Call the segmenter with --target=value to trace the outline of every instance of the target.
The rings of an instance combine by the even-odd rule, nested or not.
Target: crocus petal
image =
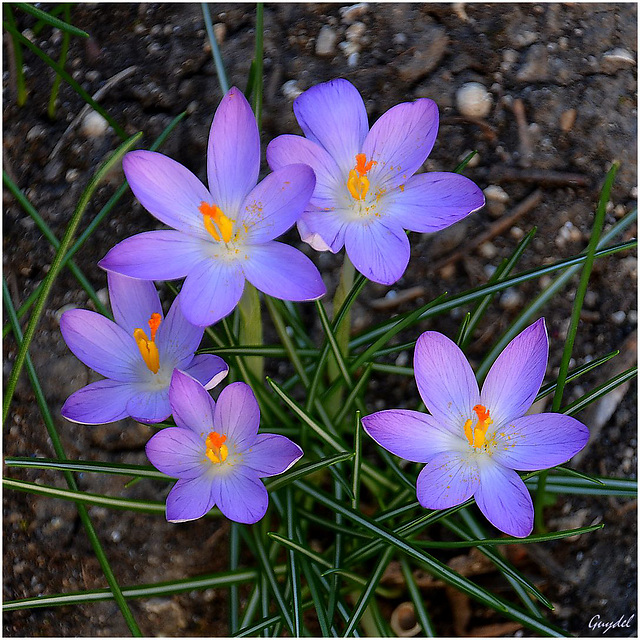
[[[225,361],[218,356],[211,354],[196,355],[188,366],[181,368],[184,372],[195,379],[203,385],[206,390],[212,389],[220,383],[228,374],[229,368]]]
[[[241,267],[236,263],[228,263],[210,258],[201,262],[190,271],[182,287],[180,300],[181,308],[187,320],[196,325],[205,326],[213,324],[233,311],[241,297],[244,286],[244,278]]]
[[[382,197],[380,205],[386,215],[392,217],[406,229],[421,233],[435,232],[444,229],[484,206],[484,196],[482,190],[466,177],[455,173],[431,172],[410,177],[402,189],[394,190],[389,198]]]
[[[121,327],[128,333],[133,334],[135,329],[142,328],[148,334],[149,330],[148,321],[153,313],[158,313],[163,316],[162,308],[156,288],[153,282],[127,277],[114,272],[108,272],[107,277],[110,302],[115,321]]]
[[[355,157],[360,151],[369,129],[365,105],[357,89],[345,79],[336,79],[328,82],[319,84],[307,90],[294,101],[293,108],[298,122],[306,137],[324,147],[336,161],[342,172],[346,175],[355,165]]]
[[[160,363],[162,367],[166,362],[169,366],[181,368],[191,362],[194,353],[200,344],[205,328],[190,323],[185,317],[179,302],[180,294],[172,305],[166,317],[157,330],[156,342],[160,356]]]
[[[114,246],[98,264],[101,268],[135,278],[150,280],[168,280],[182,278],[207,256],[205,249],[208,242],[177,231],[167,230],[161,230],[142,233],[128,238]]]
[[[326,289],[319,272],[311,260],[300,251],[288,245],[273,241],[260,245],[254,245],[247,247],[248,259],[243,262],[242,266],[246,279],[258,289],[276,298],[295,301],[306,301],[318,299],[326,293]]]
[[[169,390],[169,396],[171,409],[176,425],[182,428],[189,429],[197,435],[204,436],[213,431],[215,403],[211,397],[200,383],[189,375],[176,369],[173,373]]]
[[[178,523],[197,519],[205,515],[212,509],[215,504],[212,489],[212,478],[207,475],[202,475],[192,479],[178,480],[167,496],[166,507],[166,517],[169,522]]]
[[[533,402],[544,378],[547,364],[549,347],[544,318],[541,318],[518,335],[508,344],[493,364],[484,382],[481,393],[483,404],[490,410],[491,416],[496,426],[524,415]]]
[[[524,483],[517,473],[498,464],[486,462],[480,466],[480,486],[475,494],[475,499],[478,506],[487,519],[497,528],[506,534],[518,537],[526,537],[532,532],[534,511],[531,497]]]
[[[215,430],[222,435],[227,435],[228,446],[234,445],[236,451],[241,453],[253,444],[258,430],[260,418],[259,406],[251,388],[246,383],[237,382],[227,386],[222,391],[215,406],[214,419]]]
[[[441,426],[433,417],[416,411],[398,409],[381,411],[362,418],[363,428],[378,444],[398,457],[415,462],[428,462],[437,455],[446,451],[450,451],[462,446],[468,448],[467,444],[460,438]]]
[[[386,285],[391,285],[400,279],[407,267],[410,255],[410,247],[408,239],[401,227],[391,219],[381,220],[377,218],[350,224],[345,229],[345,247],[350,259],[358,271],[374,282]]]
[[[210,193],[198,178],[181,164],[162,154],[149,151],[139,150],[127,153],[123,159],[123,168],[128,182],[134,194],[144,208],[162,222],[180,231],[205,238],[207,234],[199,208],[202,202],[212,204],[212,198]]]
[[[293,163],[301,163],[310,166],[315,174],[316,183],[313,195],[310,201],[311,205],[321,208],[332,207],[335,201],[335,193],[339,185],[345,186],[345,180],[336,162],[328,152],[320,145],[303,137],[294,135],[281,135],[272,141],[267,148],[266,156],[270,167],[274,171]]]
[[[479,475],[478,466],[473,459],[456,452],[443,452],[434,457],[419,474],[416,487],[418,500],[423,507],[431,509],[442,509],[452,507],[462,503],[474,495],[479,485]]]
[[[575,418],[561,414],[543,413],[521,417],[498,428],[495,434],[495,446],[492,450],[493,459],[507,468],[525,471],[547,469],[566,462],[585,446],[589,437],[589,429]]]
[[[427,408],[437,421],[455,434],[462,436],[465,420],[475,416],[472,409],[480,400],[477,383],[469,363],[457,345],[445,336],[437,332],[426,332],[421,335],[416,344],[414,359],[415,378],[421,396]]]
[[[436,139],[438,128],[438,106],[431,100],[424,98],[411,103],[401,103],[391,108],[374,123],[361,149],[368,161],[376,162],[369,172],[368,177],[372,185],[389,189],[405,183],[421,166],[429,155]]]
[[[215,204],[227,215],[234,218],[243,200],[257,182],[260,165],[260,138],[255,118],[250,106],[243,94],[236,87],[232,87],[223,98],[214,116],[209,135],[207,161],[208,184]]]
[[[254,471],[243,466],[236,466],[231,473],[217,476],[213,483],[212,492],[216,503],[221,512],[228,518],[238,523],[252,524],[258,521],[265,515],[268,505],[268,492]]]
[[[139,391],[130,398],[127,403],[127,411],[132,418],[142,423],[148,424],[160,422],[168,418],[171,414],[171,409],[169,399],[169,389],[166,387],[155,390],[147,390]]]
[[[291,164],[266,176],[249,194],[243,203],[237,224],[239,229],[244,230],[247,243],[258,244],[272,240],[287,231],[298,219],[309,202],[315,186],[315,175],[311,168],[302,164]]]
[[[330,210],[324,211],[310,208],[303,213],[297,224],[301,239],[317,251],[329,251],[336,253],[341,250],[344,245],[345,232],[346,226],[344,217],[340,215],[339,211]]]
[[[87,310],[73,309],[63,313],[60,322],[60,328],[66,343],[75,356],[92,369],[103,376],[122,382],[132,382],[138,380],[141,366],[145,366],[133,336],[110,320],[96,313]]]
[[[205,457],[206,446],[203,440],[191,430],[177,427],[164,428],[152,437],[147,443],[145,448],[147,456],[152,465],[161,472],[173,477],[184,479],[189,479],[201,476],[210,464]]]
[[[105,379],[90,384],[72,394],[66,401],[61,409],[61,413],[66,419],[76,423],[93,425],[110,423],[124,418],[129,415],[126,409],[127,402],[136,390],[131,384]]]
[[[303,452],[300,447],[285,436],[274,434],[259,434],[253,444],[242,455],[243,464],[257,473],[258,477],[267,477],[283,473],[303,456]]]

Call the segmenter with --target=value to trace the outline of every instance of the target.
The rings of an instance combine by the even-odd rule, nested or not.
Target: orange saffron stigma
[[[219,207],[215,204],[211,205],[206,202],[202,201],[199,207],[200,212],[204,218],[204,225],[206,229],[213,238],[218,241],[223,240],[226,244],[231,240],[233,228],[233,221],[225,215]]]
[[[220,463],[225,461],[228,455],[228,448],[224,443],[227,439],[226,435],[222,435],[212,430],[209,434],[205,442],[206,446],[206,452],[205,454],[212,463]]]
[[[350,193],[355,200],[364,200],[370,187],[369,179],[365,176],[368,172],[377,162],[373,160],[367,162],[365,154],[360,153],[355,156],[356,162],[354,169],[350,170],[347,182],[347,187]]]
[[[472,428],[473,420],[471,419],[466,420],[464,427],[464,431],[470,446],[472,446],[478,449],[484,446],[488,428],[493,422],[490,416],[490,411],[482,405],[478,404],[473,407],[473,411],[477,414],[478,420],[474,428]]]
[[[159,354],[158,349],[155,343],[155,339],[157,331],[162,321],[162,316],[158,313],[152,313],[148,323],[151,335],[149,339],[143,329],[137,328],[134,330],[133,335],[143,359],[148,368],[152,373],[157,374],[159,367]]]

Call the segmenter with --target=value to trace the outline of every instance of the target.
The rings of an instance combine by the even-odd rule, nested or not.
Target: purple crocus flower
[[[494,526],[509,535],[524,537],[532,532],[534,510],[529,492],[516,470],[529,471],[551,468],[568,460],[586,445],[589,434],[587,427],[572,417],[553,413],[524,415],[533,403],[544,377],[548,358],[548,343],[544,319],[540,319],[513,339],[493,364],[480,391],[470,365],[457,345],[440,333],[424,332],[417,341],[414,359],[415,377],[420,394],[431,415],[408,410],[386,410],[362,418],[364,428],[376,442],[394,454],[411,461],[428,463],[417,477],[417,498],[425,508],[442,509],[460,504],[473,496],[481,511]]]
[[[216,403],[197,380],[179,371],[174,371],[169,394],[173,414],[177,427],[166,428],[154,435],[146,445],[147,457],[159,471],[179,478],[167,497],[166,517],[169,522],[182,522],[202,517],[216,505],[228,519],[252,525],[263,517],[269,504],[267,490],[259,479],[283,473],[304,455],[300,447],[284,436],[271,434],[258,434],[260,415],[258,404],[250,387],[245,383],[237,382],[225,387]]]
[[[61,410],[63,416],[71,421],[86,424],[104,424],[130,416],[139,422],[154,423],[164,420],[171,414],[169,399],[169,386],[174,369],[181,369],[197,379],[208,388],[215,386],[228,374],[228,366],[219,356],[205,354],[193,355],[201,341],[204,329],[187,322],[179,303],[180,295],[175,299],[165,319],[155,286],[152,282],[133,279],[113,273],[108,273],[108,287],[115,323],[96,312],[76,309],[65,311],[60,320],[61,332],[71,351],[85,364],[106,378],[88,385],[74,393],[68,398]]]
[[[147,232],[128,238],[111,249],[99,264],[105,269],[139,279],[166,280],[186,277],[182,290],[181,303],[185,315],[192,324],[207,326],[228,315],[235,307],[242,295],[245,279],[262,291],[277,298],[296,301],[314,300],[325,294],[325,288],[318,270],[304,254],[290,246],[274,241],[297,221],[313,192],[315,184],[314,173],[308,166],[290,163],[269,175],[256,186],[260,167],[260,141],[257,125],[247,100],[237,88],[232,88],[224,97],[215,114],[209,135],[207,165],[209,189],[204,186],[190,170],[162,154],[146,151],[129,152],[123,159],[123,168],[132,191],[143,206],[159,220],[174,229]]]
[[[312,167],[316,176],[316,186],[309,205],[298,222],[298,228],[303,240],[318,250],[337,252],[344,246],[350,259],[357,269],[369,279],[382,284],[393,284],[403,275],[409,261],[410,246],[404,229],[422,233],[434,232],[445,228],[484,206],[484,194],[472,181],[458,174],[442,172],[414,175],[427,158],[434,144],[438,128],[438,111],[435,103],[428,99],[398,104],[382,115],[370,129],[364,103],[356,88],[347,80],[337,79],[310,88],[294,101],[294,112],[306,138],[294,135],[280,135],[268,145],[267,160],[273,171],[293,162],[305,163]]]

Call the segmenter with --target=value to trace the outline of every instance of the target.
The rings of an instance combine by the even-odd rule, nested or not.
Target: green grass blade
[[[61,68],[58,64],[24,36],[15,28],[5,21],[3,24],[5,28],[10,33],[20,42],[46,63],[50,67],[75,90],[82,99],[107,120],[117,134],[121,139],[126,141],[128,137],[126,133],[110,115],[104,108],[99,105],[65,69]]]
[[[14,33],[10,32],[12,42],[14,67],[16,82],[16,102],[19,107],[26,105],[27,93],[25,81],[22,48],[19,40]],[[11,6],[9,3],[4,3],[3,8],[7,23],[17,32],[16,25]]]
[[[261,567],[261,572],[269,587],[275,599],[276,604],[290,631],[292,633],[294,628],[292,619],[280,590],[276,577],[273,571],[268,557],[262,541],[258,526],[253,526],[252,529],[254,543],[257,551],[257,558]]]
[[[617,387],[631,380],[637,376],[637,367],[633,367],[616,376],[608,381],[587,393],[580,398],[563,409],[561,413],[572,416],[578,413],[590,404],[598,400]]]
[[[225,94],[229,91],[230,87],[219,47],[214,34],[208,3],[201,3],[201,7],[207,33],[212,51],[213,60],[218,78],[219,85],[222,93]]]
[[[169,596],[199,590],[205,590],[213,588],[223,588],[254,582],[258,576],[258,571],[250,569],[246,569],[206,575],[178,580],[122,587],[122,594],[126,599]],[[58,606],[64,606],[114,600],[113,595],[108,589],[95,590],[38,596],[33,598],[5,601],[1,609],[6,612],[28,609]],[[273,567],[274,572],[279,575],[284,573],[286,568],[283,564]]]
[[[343,355],[339,346],[327,315],[321,300],[316,300],[315,303],[318,314],[327,340],[333,353],[333,356],[340,372],[346,383],[348,388],[352,390],[353,384],[351,376],[346,366]]]
[[[478,152],[475,150],[470,152],[454,170],[454,173],[458,173],[461,174],[468,164]]]
[[[267,480],[266,485],[269,491],[273,492],[294,481],[336,464],[350,460],[354,454],[349,452],[324,458],[317,462],[310,463],[290,470],[273,479]]]
[[[601,482],[603,486],[596,485],[589,481],[577,477],[555,476],[550,475],[547,479],[546,486],[546,491],[550,493],[580,495],[615,496],[633,498],[637,498],[637,480],[619,478],[597,477]],[[537,489],[538,477],[534,476],[524,481],[527,487],[533,490]]]
[[[300,637],[302,626],[302,597],[298,564],[296,554],[292,551],[288,552],[289,571],[292,599],[292,606],[294,633],[294,637]],[[287,507],[286,512],[287,534],[290,539],[293,539],[295,526],[294,521],[297,517],[296,509],[293,496],[293,491],[289,487],[286,492],[286,501]]]
[[[48,108],[48,115],[51,120],[55,119],[56,103],[61,81],[61,77],[57,74],[54,79],[50,96]],[[58,63],[61,68],[65,68],[71,36],[70,31],[64,31],[61,47],[60,58]],[[69,22],[71,15],[70,3],[64,3],[64,12],[66,21]]]
[[[100,168],[96,173],[83,193],[62,239],[58,250],[44,281],[40,296],[35,304],[7,384],[3,404],[3,424],[5,423],[18,379],[25,361],[28,350],[35,333],[39,320],[54,282],[62,267],[62,260],[69,247],[84,212],[89,204],[91,198],[105,176],[122,157],[140,138],[142,134],[138,133],[122,144],[118,148]]]
[[[372,572],[366,586],[362,592],[351,617],[347,624],[342,637],[348,637],[353,631],[368,607],[369,603],[375,596],[375,590],[395,551],[392,547],[388,547],[383,553]]]
[[[357,411],[355,416],[354,443],[353,475],[352,486],[352,491],[353,495],[352,502],[352,508],[356,511],[359,507],[361,482],[360,484],[362,457],[362,435],[363,431],[360,416],[360,412]]]
[[[261,306],[259,294],[256,288],[246,281],[242,295],[237,307],[240,320],[240,324],[238,336],[240,344],[261,344],[263,341],[263,332],[262,323]],[[245,360],[246,366],[257,380],[262,380],[264,373],[264,361],[262,357],[250,357]]]
[[[15,7],[20,9],[32,15],[55,28],[57,28],[67,34],[73,35],[85,38],[89,37],[88,33],[66,22],[61,20],[38,8],[26,3],[15,3]]]
[[[416,613],[417,619],[422,628],[422,631],[426,637],[435,637],[436,633],[429,615],[424,605],[423,598],[414,579],[411,568],[405,556],[400,557],[401,568],[409,594],[414,605],[414,609]]]
[[[253,98],[252,105],[258,127],[261,131],[262,115],[263,89],[263,35],[264,37],[263,3],[257,3],[256,8],[256,29],[254,63],[254,68],[255,72],[253,78],[252,94]]]
[[[240,555],[240,541],[239,524],[235,522],[230,522],[229,553],[230,558],[229,567],[230,571],[234,572],[238,570]],[[230,585],[229,598],[229,629],[231,634],[235,634],[239,626],[239,615],[240,609],[239,590],[237,584]]]
[[[60,242],[42,217],[6,172],[3,170],[3,182],[19,203],[36,224],[36,225],[55,250],[59,250]],[[84,274],[73,261],[67,261],[67,265],[71,273],[73,274],[94,304],[98,312],[108,316],[109,312],[99,299],[95,290]]]

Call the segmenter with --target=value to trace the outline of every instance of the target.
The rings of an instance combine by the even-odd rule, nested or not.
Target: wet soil
[[[517,267],[523,270],[574,255],[585,249],[603,177],[614,160],[621,164],[605,222],[607,229],[636,206],[637,24],[635,4],[278,4],[265,6],[263,145],[280,133],[300,133],[292,111],[292,97],[314,84],[337,77],[349,78],[363,94],[371,121],[398,102],[426,96],[438,102],[441,118],[440,133],[426,170],[451,170],[473,149],[479,153],[465,173],[487,191],[488,207],[440,234],[411,237],[412,258],[405,276],[391,288],[369,283],[353,311],[354,333],[448,291],[453,294],[486,282],[495,267],[535,225],[539,231]],[[221,96],[199,4],[106,5],[97,3],[73,6],[72,22],[92,35],[88,41],[72,38],[67,68],[90,95],[107,86],[99,102],[129,134],[144,131],[143,146],[149,145],[178,113],[189,112],[162,149],[204,179],[206,139],[213,113]],[[548,526],[553,529],[604,523],[604,529],[578,539],[524,547],[517,561],[556,607],[548,618],[576,636],[602,635],[588,622],[627,619],[636,613],[636,507],[630,500],[567,496],[548,507]],[[9,43],[5,38],[3,167],[60,238],[80,196],[94,171],[119,142],[113,131],[77,118],[84,102],[63,82],[55,121],[46,116],[53,73],[29,51],[24,56],[28,101],[18,109]],[[4,600],[107,586],[72,503],[6,490],[4,494]],[[120,585],[134,585],[194,576],[227,569],[228,524],[209,519],[185,525],[168,525],[163,518],[92,507],[88,510]],[[70,306],[93,308],[72,274],[65,270],[56,281],[30,351],[69,458],[147,464],[143,447],[152,429],[128,421],[92,428],[67,423],[58,410],[68,395],[95,378],[65,347],[58,329],[59,311]],[[573,354],[577,365],[618,348],[627,368],[635,363],[637,257],[628,251],[596,262]],[[615,400],[610,418],[593,406],[577,416],[598,432],[576,466],[580,471],[628,478],[637,475],[636,393],[634,384]],[[210,590],[130,602],[145,635],[220,636],[227,635],[227,590]],[[4,272],[14,303],[19,306],[43,279],[55,254],[27,214],[7,191],[4,195]],[[127,628],[113,602],[5,613],[3,631],[6,636],[127,636]],[[95,264],[113,244],[135,233],[156,228],[155,220],[127,193],[78,254],[75,261],[103,296],[107,278]],[[230,81],[244,90],[253,52],[255,18],[252,6],[210,5]],[[53,457],[53,451],[25,374],[20,381],[4,435],[4,455]],[[497,296],[475,335],[468,354],[476,364],[529,301],[550,283],[543,277]],[[464,626],[456,613],[462,607],[436,589],[423,591],[439,635],[467,635],[504,620],[472,603]],[[548,376],[556,375],[578,277],[540,312],[546,317],[552,343]],[[77,478],[83,491],[153,500],[162,500],[169,487],[144,481],[127,488],[119,477],[84,473]],[[369,408],[415,407],[418,398],[412,379],[373,375],[369,390]],[[460,87],[469,82],[482,83],[492,103],[487,114],[478,118],[456,100]],[[422,330],[434,329],[455,337],[464,309],[427,321],[399,337],[398,343],[415,339]],[[565,401],[570,402],[615,374],[616,359],[567,387]],[[115,171],[97,192],[80,226],[82,230],[122,183],[122,171]],[[478,245],[472,242],[534,194],[537,204],[504,229]],[[310,252],[333,294],[342,257]],[[62,487],[65,481],[59,473],[5,469],[5,475]],[[57,60],[62,34],[48,28],[28,37]],[[8,375],[17,349],[10,337],[4,345],[4,374]],[[609,636],[636,635],[636,618],[628,626],[608,631]],[[272,360],[266,369],[277,381],[288,371]],[[34,19],[16,11],[19,29],[33,29]],[[492,635],[531,635],[527,632],[494,626]],[[387,361],[408,366],[412,354],[405,350]],[[616,241],[633,238],[636,229],[628,229]],[[500,590],[493,576],[477,578]],[[387,617],[397,602],[382,602]],[[301,245],[294,230],[286,240]],[[275,340],[273,329],[267,324],[267,340]],[[318,340],[320,327],[309,327]]]

